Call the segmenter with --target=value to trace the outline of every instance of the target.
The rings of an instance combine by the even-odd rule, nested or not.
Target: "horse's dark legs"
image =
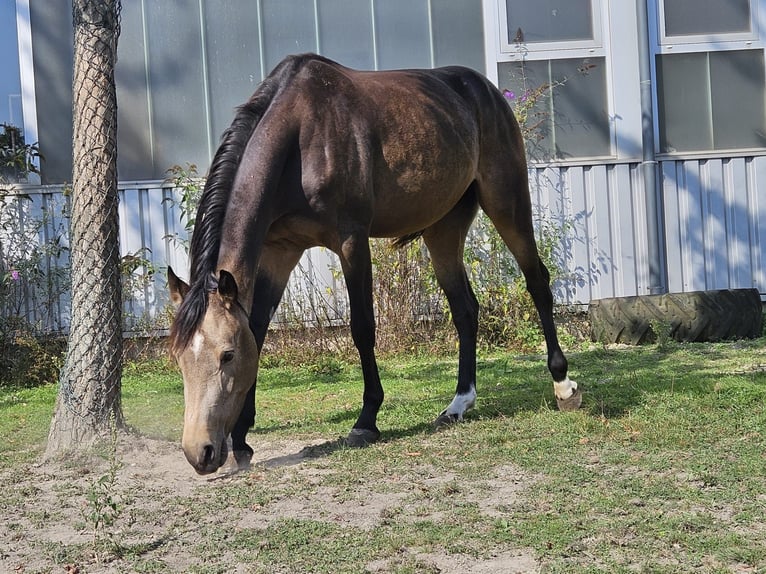
[[[436,428],[462,420],[464,413],[475,405],[476,393],[476,346],[478,326],[479,305],[470,285],[463,261],[463,254],[465,238],[477,209],[475,195],[469,190],[465,197],[447,216],[425,231],[423,237],[429,251],[436,278],[447,298],[458,335],[459,345],[459,354],[458,377],[455,397],[445,410],[439,415],[435,422]]]
[[[264,248],[254,286],[253,305],[250,316],[250,327],[255,337],[259,353],[262,351],[269,323],[280,301],[291,272],[300,258],[302,251],[294,249],[279,249],[268,246]],[[254,450],[246,443],[246,435],[255,422],[255,394],[257,372],[253,376],[253,384],[247,394],[240,414],[231,434],[233,453],[239,468],[247,468]]]
[[[352,337],[359,354],[364,382],[363,404],[361,412],[347,439],[348,445],[360,447],[376,441],[381,436],[376,424],[377,414],[382,403],[384,396],[374,352],[376,331],[373,306],[371,257],[368,236],[362,233],[347,235],[342,241],[339,255],[349,296],[350,310],[350,324]]]

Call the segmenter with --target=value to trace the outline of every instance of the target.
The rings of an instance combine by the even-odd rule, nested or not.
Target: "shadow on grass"
[[[672,344],[665,348],[654,346],[623,348],[601,348],[569,354],[570,371],[583,393],[582,411],[590,416],[609,419],[620,418],[668,393],[693,397],[709,394],[731,365],[731,352],[711,344],[682,345]],[[432,360],[421,359],[397,361],[393,359],[382,360],[380,370],[387,396],[379,420],[384,428],[382,441],[389,442],[432,431],[432,422],[453,397],[458,361],[436,357]],[[506,356],[478,359],[477,368],[477,405],[466,418],[509,418],[523,412],[557,411],[551,378],[543,356]],[[363,388],[361,377],[352,366],[346,366],[335,380],[315,381],[314,386],[342,385],[347,388],[358,387],[358,404],[361,404]],[[320,415],[323,421],[350,429],[359,413],[356,405]],[[312,448],[312,453],[323,456],[344,447],[342,438]],[[297,427],[293,423],[260,428],[256,432],[263,434]],[[293,378],[284,383],[293,387],[298,382]]]

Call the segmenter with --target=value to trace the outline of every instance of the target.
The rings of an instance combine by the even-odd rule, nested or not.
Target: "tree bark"
[[[49,435],[46,456],[54,456],[67,451],[88,448],[110,435],[115,425],[122,426],[121,395],[122,323],[116,158],[117,103],[114,76],[119,30],[120,0],[74,0],[73,153],[70,242],[71,249],[72,311],[66,359],[60,376],[58,397]]]

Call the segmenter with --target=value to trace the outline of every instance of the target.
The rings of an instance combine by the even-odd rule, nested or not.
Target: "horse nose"
[[[188,461],[193,467],[197,473],[202,475],[209,474],[216,471],[218,467],[216,448],[212,443],[208,443],[201,446],[194,450],[190,449],[184,449],[184,453]]]
[[[212,444],[208,444],[203,447],[202,466],[208,467],[212,464],[215,458],[215,449]]]

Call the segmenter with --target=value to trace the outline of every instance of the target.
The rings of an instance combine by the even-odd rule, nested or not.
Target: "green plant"
[[[186,162],[185,167],[177,164],[167,169],[166,183],[171,183],[180,193],[180,197],[176,198],[172,196],[164,199],[163,202],[168,202],[179,207],[180,214],[180,220],[183,224],[186,235],[185,237],[175,233],[171,238],[184,248],[188,252],[190,238],[195,225],[197,208],[204,188],[204,179],[198,173],[196,164]]]
[[[0,182],[14,182],[26,179],[29,173],[38,173],[36,161],[42,158],[38,144],[26,144],[21,128],[4,123],[0,125],[4,129],[0,136]]]
[[[66,240],[66,218],[60,215],[66,213],[66,201],[46,201],[39,204],[28,195],[6,185],[0,188],[0,384],[31,386],[55,381],[61,362],[61,342],[50,335],[56,331],[56,309],[68,286],[68,250]]]
[[[116,424],[112,420],[111,440],[107,454],[108,464],[107,471],[91,483],[86,494],[86,505],[83,510],[83,518],[92,529],[94,550],[95,557],[100,561],[104,555],[121,556],[122,548],[113,527],[123,513],[125,500],[116,492],[118,485],[118,472],[122,466],[117,457],[117,431]]]

